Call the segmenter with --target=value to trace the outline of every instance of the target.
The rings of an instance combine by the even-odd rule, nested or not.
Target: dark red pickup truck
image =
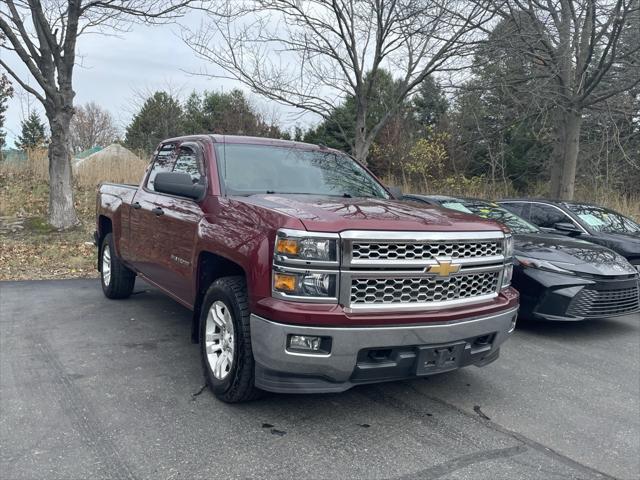
[[[287,141],[235,136],[201,135],[166,140],[158,148],[140,186],[101,184],[97,199],[97,241],[103,290],[108,298],[126,298],[132,293],[136,274],[193,311],[192,340],[200,343],[203,369],[210,388],[221,400],[233,402],[251,399],[261,390],[295,393],[343,391],[355,385],[435,374],[472,364],[482,366],[498,358],[499,348],[515,328],[519,294],[510,287],[512,246],[510,233],[495,223],[431,206],[421,207],[393,200],[391,194],[368,170],[343,153],[325,147]]]

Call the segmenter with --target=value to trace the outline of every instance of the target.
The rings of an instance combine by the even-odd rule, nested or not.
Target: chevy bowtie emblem
[[[453,264],[451,260],[441,260],[435,259],[438,261],[438,265],[431,265],[428,269],[428,273],[432,273],[440,276],[447,277],[451,274],[456,273],[460,270],[460,264]]]

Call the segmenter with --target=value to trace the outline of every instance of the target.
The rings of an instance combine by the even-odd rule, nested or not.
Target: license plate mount
[[[464,352],[466,346],[466,342],[456,342],[458,343],[436,346],[428,346],[418,347],[418,353],[416,371],[416,375],[430,375],[436,373],[441,373],[459,368]]]

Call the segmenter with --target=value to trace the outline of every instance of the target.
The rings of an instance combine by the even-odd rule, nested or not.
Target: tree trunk
[[[550,180],[551,184],[550,193],[553,198],[568,200],[573,199],[575,187],[575,183],[580,136],[582,121],[582,112],[575,109],[567,109],[556,116],[555,122],[556,138],[554,144],[552,156],[552,163],[550,171]]]
[[[549,193],[551,198],[555,199],[559,198],[564,158],[566,131],[565,115],[561,112],[558,112],[554,117],[554,132],[555,136],[553,144],[553,150],[551,156],[551,163],[549,167],[550,175],[550,189]]]
[[[78,219],[75,210],[72,177],[70,139],[70,125],[73,109],[69,107],[60,111],[47,112],[51,131],[51,139],[48,151],[49,165],[49,182],[50,186],[49,203],[49,223],[54,227],[61,230],[70,228],[78,224]]]
[[[366,117],[364,111],[364,109],[358,108],[356,113],[355,138],[354,146],[355,148],[353,153],[356,160],[366,165],[366,162],[368,154],[368,149],[366,145]]]
[[[563,156],[561,178],[558,194],[558,198],[564,200],[572,200],[574,195],[576,174],[582,118],[581,112],[574,110],[570,110],[565,116],[565,135],[563,141]]]

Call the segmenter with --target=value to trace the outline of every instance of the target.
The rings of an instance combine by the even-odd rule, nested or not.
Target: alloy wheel
[[[111,261],[110,248],[108,244],[103,247],[102,258],[102,277],[104,285],[108,287],[110,285],[111,273]]]
[[[223,301],[215,301],[212,305],[208,313],[206,321],[205,338],[205,343],[207,360],[212,371],[216,379],[221,380],[227,377],[232,368],[234,355],[234,330],[233,321],[229,307]]]

